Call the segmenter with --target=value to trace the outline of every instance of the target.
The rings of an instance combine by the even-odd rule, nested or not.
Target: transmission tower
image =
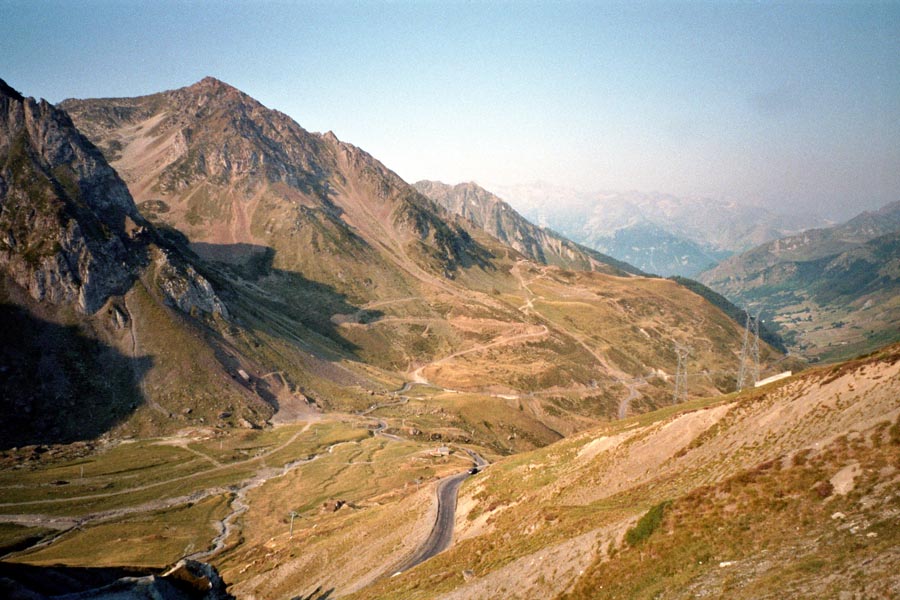
[[[739,360],[739,366],[738,377],[736,385],[736,391],[739,391],[743,389],[745,384],[746,370],[746,360],[749,350],[750,317],[749,311],[745,308],[746,319],[746,323],[744,332],[740,359]]]
[[[687,359],[690,353],[690,348],[676,343],[675,350],[678,360],[675,378],[675,387],[673,401],[675,403],[686,402],[688,393],[687,384]]]
[[[749,310],[745,308],[746,318],[746,323],[743,340],[739,370],[737,386],[738,391],[755,385],[759,378],[759,323],[761,308],[755,317],[751,316]]]

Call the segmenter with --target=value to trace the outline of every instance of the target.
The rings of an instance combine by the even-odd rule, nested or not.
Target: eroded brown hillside
[[[673,341],[692,339],[695,393],[729,390],[733,383],[740,334],[736,325],[679,285],[612,273],[591,275],[533,265],[512,249],[434,204],[368,154],[330,134],[311,134],[281,113],[268,109],[229,85],[210,78],[189,87],[138,98],[65,101],[63,105],[122,174],[146,218],[180,233],[180,243],[205,259],[214,281],[233,291],[228,304],[255,333],[245,351],[324,404],[349,406],[333,384],[380,391],[398,387],[406,378],[460,391],[498,394],[509,400],[540,393],[521,401],[541,422],[564,413],[597,417],[642,410],[666,402],[675,360]]]

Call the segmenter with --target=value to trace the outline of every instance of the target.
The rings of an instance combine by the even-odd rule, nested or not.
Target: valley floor
[[[8,564],[161,568],[183,557],[200,558],[216,566],[235,597],[256,599],[305,597],[404,598],[667,597],[896,597],[900,589],[897,518],[900,510],[900,346],[843,364],[815,369],[756,390],[690,402],[594,427],[538,449],[503,457],[486,444],[421,440],[417,428],[433,429],[442,413],[421,410],[447,393],[429,386],[406,384],[393,399],[375,403],[361,414],[327,414],[287,407],[279,425],[264,430],[187,429],[169,437],[6,451],[0,472],[0,547]],[[435,490],[459,483],[459,499],[442,496],[444,519],[449,505],[456,506],[452,545],[441,553],[439,545],[411,560],[428,537],[439,511]],[[480,453],[495,463],[469,474]]]

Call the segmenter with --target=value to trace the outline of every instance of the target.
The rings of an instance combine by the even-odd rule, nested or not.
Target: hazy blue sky
[[[513,183],[541,180],[591,189],[659,191],[680,194],[722,195],[788,210],[812,209],[826,215],[844,216],[900,199],[900,2],[762,3],[682,2],[614,3],[473,2],[357,3],[56,1],[0,2],[0,76],[21,92],[56,102],[68,97],[131,96],[184,86],[212,74],[291,116],[310,131],[332,130],[342,139],[365,148],[406,179],[474,180]]]

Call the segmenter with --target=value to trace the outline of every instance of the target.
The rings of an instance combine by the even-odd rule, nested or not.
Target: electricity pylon
[[[761,309],[757,313],[756,317],[751,316],[749,310],[745,308],[746,318],[746,323],[743,340],[739,369],[737,385],[737,391],[750,387],[754,387],[759,378],[759,320]]]
[[[676,343],[675,350],[678,360],[675,377],[675,387],[673,401],[675,403],[686,402],[688,393],[687,384],[687,359],[690,353],[690,348]]]

